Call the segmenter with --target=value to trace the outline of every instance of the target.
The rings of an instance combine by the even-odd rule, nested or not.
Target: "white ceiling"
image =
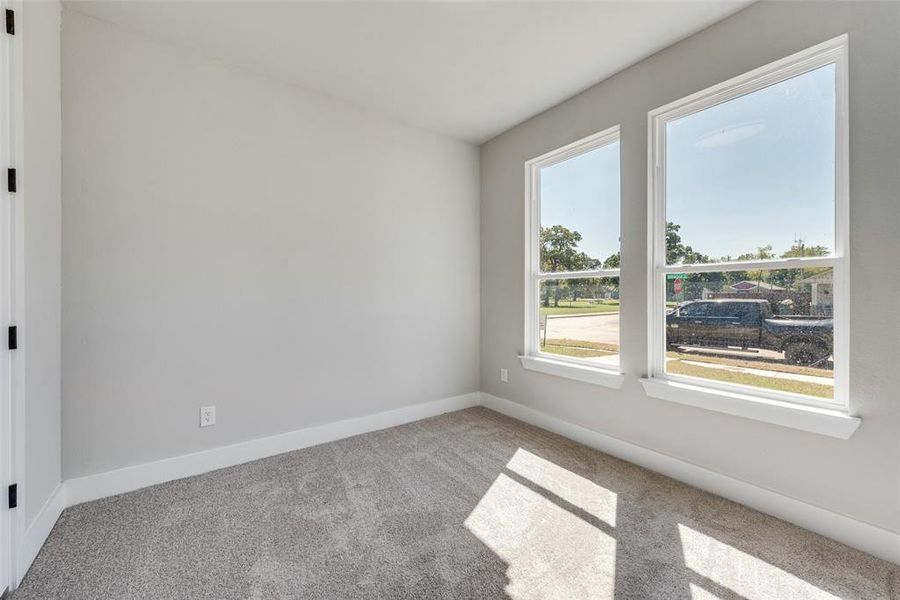
[[[323,2],[69,1],[66,7],[136,30],[261,74],[349,101],[418,126],[471,142],[482,142],[663,48],[745,7],[750,0],[688,1],[626,2]]]

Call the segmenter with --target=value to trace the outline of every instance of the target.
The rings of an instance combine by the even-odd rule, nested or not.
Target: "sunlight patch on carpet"
[[[504,474],[500,474],[466,520],[464,525],[509,566],[506,573],[509,583],[505,591],[514,600],[545,598],[583,598],[612,599],[614,592],[616,542],[614,538],[540,494]]]
[[[778,598],[788,598],[792,600],[835,600],[839,598],[792,574],[749,554],[682,524],[678,524],[686,567],[713,583],[728,589],[747,600],[766,600]],[[691,585],[692,599],[699,600],[715,597],[696,585]]]
[[[519,448],[507,465],[508,469],[556,495],[566,501],[613,527],[616,523],[617,494],[591,481],[523,449]]]

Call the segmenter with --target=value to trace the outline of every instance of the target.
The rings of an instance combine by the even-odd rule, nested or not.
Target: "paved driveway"
[[[619,344],[619,313],[595,313],[597,314],[548,316],[546,320],[547,326],[546,339],[569,339],[609,344]]]

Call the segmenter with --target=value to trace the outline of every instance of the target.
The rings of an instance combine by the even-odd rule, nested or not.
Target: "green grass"
[[[603,344],[579,340],[565,339],[547,339],[546,344],[542,344],[540,350],[546,353],[582,358],[600,357],[618,354],[618,347],[608,344]]]
[[[679,360],[674,360],[666,362],[666,371],[669,373],[744,385],[829,399],[833,398],[834,386],[787,379],[778,379],[757,375],[730,371],[722,369],[708,368],[684,363]],[[696,357],[690,356],[691,361]]]
[[[569,301],[560,300],[558,306],[551,306],[547,307],[540,305],[540,313],[542,317],[549,315],[584,314],[596,313],[619,312],[619,300],[604,300],[596,302],[592,302],[587,300]]]
[[[740,367],[795,374],[833,378],[833,371],[829,369],[800,366],[767,360],[737,358],[697,353],[670,351],[666,356],[684,360]]]

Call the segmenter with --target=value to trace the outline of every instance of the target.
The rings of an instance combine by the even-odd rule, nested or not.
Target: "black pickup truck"
[[[784,352],[786,361],[793,364],[816,365],[823,363],[833,354],[833,319],[824,317],[796,316],[774,316],[768,300],[746,300],[722,299],[685,302],[666,315],[667,345],[671,348],[682,346],[753,348]]]

